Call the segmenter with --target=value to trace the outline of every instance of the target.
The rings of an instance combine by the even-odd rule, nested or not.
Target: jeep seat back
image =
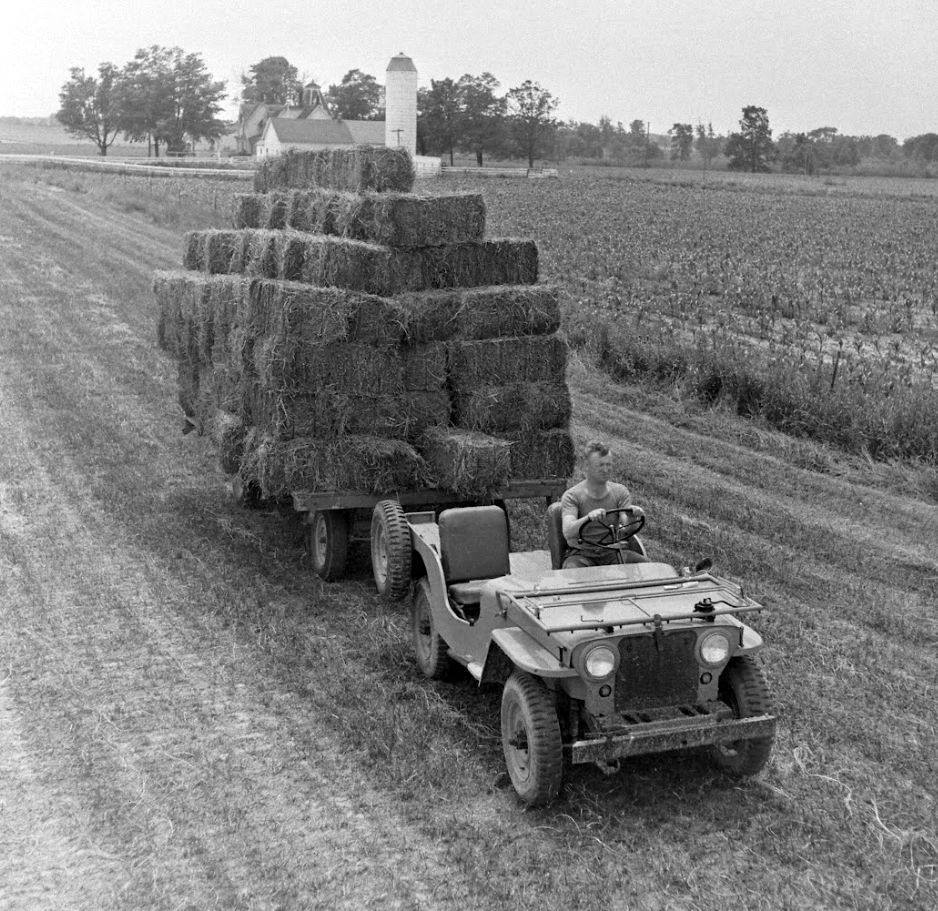
[[[549,504],[547,511],[547,539],[551,560],[551,568],[556,570],[562,568],[563,560],[570,548],[563,535],[562,528],[562,510],[560,501]]]
[[[447,509],[441,512],[438,521],[441,551],[441,560],[447,584],[496,578],[510,573],[507,517],[499,506],[491,506]]]

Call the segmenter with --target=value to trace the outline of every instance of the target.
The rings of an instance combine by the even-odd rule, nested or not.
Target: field
[[[705,554],[772,609],[758,623],[782,721],[773,757],[761,778],[741,785],[716,775],[700,755],[671,755],[631,761],[616,776],[576,769],[560,802],[544,811],[522,811],[503,779],[497,725],[498,693],[477,690],[463,677],[435,685],[419,678],[409,653],[407,612],[373,597],[364,570],[346,584],[323,584],[309,573],[295,516],[232,506],[207,441],[181,434],[173,365],[156,347],[150,274],[180,265],[184,229],[225,224],[231,185],[76,174],[0,167],[0,767],[0,908],[296,908],[931,909],[938,903],[938,835],[935,824],[938,538],[934,465],[916,458],[877,460],[813,438],[782,435],[759,413],[743,419],[728,392],[707,401],[692,388],[693,371],[621,370],[619,383],[607,373],[626,346],[610,327],[605,344],[589,323],[654,320],[656,344],[688,345],[672,327],[734,314],[729,330],[768,350],[750,294],[783,295],[794,327],[823,314],[816,283],[839,273],[857,276],[855,303],[835,325],[840,337],[901,341],[887,369],[929,374],[908,352],[934,338],[935,203],[905,193],[822,196],[739,185],[707,188],[583,175],[556,182],[484,182],[492,233],[534,235],[541,242],[544,275],[568,289],[567,331],[579,346],[569,369],[576,437],[610,439],[618,472],[650,515],[646,544],[654,555],[680,565]],[[870,210],[887,227],[896,268],[862,271]],[[693,269],[704,266],[721,292],[691,309]],[[912,323],[883,323],[895,293],[912,301]],[[538,517],[518,508],[516,544],[538,538]],[[801,231],[802,246],[775,252],[772,245]],[[678,255],[695,236],[699,255]]]

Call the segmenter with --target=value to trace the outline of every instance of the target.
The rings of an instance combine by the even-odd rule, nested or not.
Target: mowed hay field
[[[912,463],[879,463],[739,417],[719,395],[711,408],[676,380],[616,384],[598,369],[586,340],[569,367],[576,438],[605,437],[615,446],[618,472],[650,515],[646,543],[653,555],[681,564],[705,554],[772,609],[755,623],[766,639],[765,664],[777,696],[781,727],[770,765],[758,779],[743,784],[716,776],[702,755],[677,754],[633,760],[611,778],[587,768],[573,770],[562,800],[546,810],[523,811],[503,779],[497,723],[498,693],[477,691],[465,676],[438,685],[419,678],[410,654],[406,609],[380,603],[363,572],[344,584],[323,584],[309,573],[297,519],[288,513],[235,508],[206,440],[181,435],[173,363],[156,348],[151,272],[181,265],[183,230],[225,225],[228,186],[49,172],[4,166],[0,171],[0,858],[0,908],[618,908],[932,908],[937,904],[936,761],[938,534],[934,469]],[[628,211],[672,221],[685,188],[582,177],[565,182],[485,183],[491,234],[533,235],[540,242],[544,277],[564,282],[573,300],[592,288],[591,255],[622,235]],[[709,192],[724,212],[747,212],[764,201],[764,189]],[[536,516],[518,508],[516,543],[537,538]]]

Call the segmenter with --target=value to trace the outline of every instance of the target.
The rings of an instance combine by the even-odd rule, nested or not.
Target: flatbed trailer
[[[443,509],[458,506],[499,505],[504,509],[506,500],[523,499],[543,499],[545,507],[559,498],[568,485],[565,478],[542,478],[511,481],[483,496],[471,497],[435,488],[428,488],[371,493],[359,491],[296,491],[292,493],[293,508],[301,514],[306,527],[308,551],[316,574],[329,581],[337,580],[344,575],[349,545],[359,543],[369,543],[372,549],[372,559],[380,562],[382,549],[387,547],[387,542],[381,540],[382,535],[409,534],[408,530],[389,526],[376,509],[379,503],[392,500],[406,510],[418,509],[438,514]]]

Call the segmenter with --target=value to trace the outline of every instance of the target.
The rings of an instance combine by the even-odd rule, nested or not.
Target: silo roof
[[[416,72],[416,68],[411,58],[402,53],[391,58],[387,68],[386,72],[405,71]]]

